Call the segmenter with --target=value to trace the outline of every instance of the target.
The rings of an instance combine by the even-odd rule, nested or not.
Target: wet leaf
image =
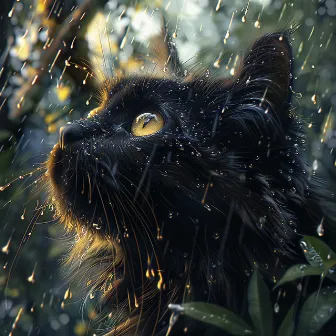
[[[332,259],[324,261],[324,269],[328,270],[335,267],[336,263],[336,260]]]
[[[285,283],[300,279],[303,277],[313,275],[320,275],[323,273],[324,269],[319,267],[314,267],[307,264],[299,264],[291,267],[286,271],[285,275],[281,278],[273,289],[277,288]]]
[[[210,324],[219,328],[233,335],[254,335],[252,328],[241,319],[228,309],[212,304],[200,302],[196,302],[192,303],[181,304],[184,309],[184,314],[192,318],[202,322]]]
[[[322,267],[325,262],[331,259],[336,260],[336,252],[332,251],[330,247],[321,240],[315,237],[311,236],[306,236],[301,240],[300,244],[306,258],[310,265],[316,267]]]
[[[273,335],[273,311],[269,291],[260,274],[257,269],[255,270],[249,284],[248,293],[249,308],[249,312],[255,327],[258,335],[263,335],[268,336]]]
[[[325,274],[324,275],[328,278],[335,282],[336,282],[336,260],[329,260],[324,263],[325,270]]]
[[[294,319],[296,311],[296,307],[294,303],[287,313],[282,323],[279,328],[278,333],[277,331],[277,336],[289,336],[293,335],[294,329],[295,328]]]
[[[297,336],[317,335],[320,330],[329,320],[336,312],[336,287],[328,287],[314,293],[306,300],[301,310],[298,327],[296,335]]]

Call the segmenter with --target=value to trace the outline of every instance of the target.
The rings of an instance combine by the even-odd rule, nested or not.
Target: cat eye
[[[164,120],[162,116],[159,112],[147,112],[139,115],[135,118],[132,124],[131,131],[134,136],[144,136],[153,134],[157,132],[164,127]]]

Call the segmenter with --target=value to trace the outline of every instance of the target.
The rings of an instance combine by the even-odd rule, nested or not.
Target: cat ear
[[[233,85],[232,95],[238,95],[241,103],[256,104],[260,106],[278,111],[284,109],[287,111],[291,100],[292,92],[292,70],[293,66],[292,53],[290,42],[292,31],[287,30],[276,33],[266,34],[254,42],[249,52],[245,57],[237,78]]]
[[[155,70],[156,74],[160,73],[164,76],[166,76],[168,71],[168,75],[174,75],[179,76],[182,71],[182,65],[179,59],[178,54],[175,43],[173,37],[169,34],[168,29],[168,25],[166,22],[164,17],[162,15],[161,32],[151,40],[151,44],[153,47],[153,52],[154,60],[156,64],[156,68]]]

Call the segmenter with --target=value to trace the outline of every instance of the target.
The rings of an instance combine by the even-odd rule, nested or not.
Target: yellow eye
[[[132,126],[131,131],[134,136],[144,136],[153,134],[159,131],[159,130],[163,128],[164,124],[164,120],[161,114],[157,112],[148,112],[138,115],[134,120]]]

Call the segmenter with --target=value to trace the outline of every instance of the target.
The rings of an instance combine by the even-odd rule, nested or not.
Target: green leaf
[[[228,309],[212,304],[200,302],[195,302],[189,303],[182,304],[184,311],[185,315],[202,322],[207,323],[222,329],[229,333],[233,335],[254,335],[252,328],[241,319]]]
[[[298,327],[296,335],[297,336],[317,335],[318,333],[325,323],[327,323],[336,311],[336,287],[328,287],[326,288],[322,288],[321,290],[314,293],[306,300],[301,310]]]
[[[324,276],[327,277],[333,281],[336,282],[336,260],[330,259],[332,260],[326,260],[328,261],[324,262],[324,268],[325,268],[324,272]]]
[[[294,331],[295,325],[294,317],[296,312],[296,306],[294,303],[287,313],[282,323],[279,328],[278,333],[277,331],[277,336],[292,336]]]
[[[255,327],[258,331],[258,335],[270,336],[273,335],[273,310],[271,302],[270,297],[269,291],[261,276],[257,270],[255,270],[249,284],[248,293],[249,308],[249,312]]]
[[[315,275],[320,275],[323,273],[324,269],[311,266],[307,264],[300,264],[292,266],[288,269],[284,275],[278,282],[273,289],[277,288],[285,283],[293,281],[301,278],[306,276]]]
[[[331,269],[332,268],[336,265],[336,260],[332,259],[328,260],[327,260],[323,262],[324,266],[324,269],[327,270]]]
[[[12,134],[9,131],[5,130],[0,130],[0,142],[3,142],[8,140]]]
[[[322,267],[325,261],[332,259],[336,261],[336,253],[332,251],[330,247],[322,241],[322,240],[312,236],[305,236],[300,242],[301,247],[307,260],[311,266],[318,267]]]

